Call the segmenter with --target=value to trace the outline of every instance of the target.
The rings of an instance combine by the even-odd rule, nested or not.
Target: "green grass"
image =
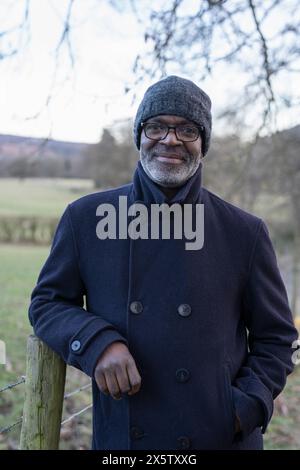
[[[2,244],[0,247],[0,258],[1,262],[0,279],[0,295],[1,300],[0,309],[1,337],[6,343],[9,366],[13,374],[17,375],[23,372],[24,368],[23,358],[25,353],[26,337],[32,331],[28,320],[27,313],[31,292],[36,282],[39,271],[48,254],[49,249],[44,247],[26,246]]]
[[[300,364],[294,370],[293,374],[288,377],[287,384],[283,392],[275,402],[275,408],[273,416],[264,438],[265,444],[265,448],[268,450],[300,450]]]
[[[28,308],[30,301],[30,296],[42,266],[50,249],[46,247],[0,244],[0,339],[6,342],[7,362],[6,366],[0,365],[0,387],[8,383],[15,382],[17,378],[25,374],[26,360],[26,345],[27,337],[32,331],[28,318]],[[96,191],[91,180],[71,179],[26,179],[21,181],[15,178],[0,179],[0,216],[21,216],[60,217],[68,203],[86,194]],[[62,431],[61,448],[74,449],[81,447],[90,448],[91,424],[91,412],[88,412],[64,426]],[[0,394],[0,429],[16,421],[22,414],[24,395],[24,384]],[[84,392],[68,399],[65,404],[64,417],[69,415],[81,409],[91,401],[90,393]],[[0,436],[0,449],[13,449],[18,447],[20,427],[16,427],[10,432]],[[66,391],[70,391],[87,382],[88,378],[83,374],[72,368],[68,368]]]
[[[32,331],[27,315],[30,295],[37,278],[38,273],[44,260],[45,260],[49,249],[41,247],[2,245],[0,247],[0,261],[1,265],[0,274],[0,296],[1,300],[0,309],[0,339],[5,341],[7,361],[6,366],[0,364],[0,387],[8,383],[15,382],[18,377],[25,374],[26,345],[27,337]],[[24,385],[22,384],[14,389],[3,392],[0,396],[0,427],[3,427],[17,420],[22,414],[22,410],[24,394]],[[0,443],[0,447],[5,448],[10,439],[12,448],[19,431],[15,430],[4,436],[4,443]]]
[[[30,301],[30,296],[41,268],[49,252],[49,248],[43,247],[0,244],[0,339],[6,342],[7,365],[0,365],[0,388],[8,383],[14,383],[16,379],[25,374],[26,362],[26,344],[28,335],[33,332],[28,319],[28,308]],[[74,449],[81,447],[90,448],[91,424],[91,413],[87,412],[79,419],[63,428],[63,438],[61,442],[61,448]],[[24,383],[17,387],[0,394],[0,429],[16,421],[22,414],[24,395]],[[64,414],[66,417],[90,403],[90,393],[85,392],[70,398],[66,403]],[[90,381],[85,375],[72,368],[68,368],[68,377],[66,390],[70,391]],[[0,436],[0,449],[14,448],[18,446],[20,426],[8,433]]]
[[[24,215],[53,217],[61,215],[67,204],[83,195],[96,191],[93,187],[92,180],[66,179],[29,178],[21,181],[15,178],[2,178],[0,181],[0,215],[9,215],[16,216]]]

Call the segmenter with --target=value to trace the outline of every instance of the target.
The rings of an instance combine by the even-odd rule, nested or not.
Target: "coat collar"
[[[153,203],[160,204],[165,203],[169,204],[178,203],[201,203],[201,189],[202,163],[200,163],[199,167],[193,176],[182,186],[178,190],[174,197],[170,200],[163,192],[160,186],[152,181],[145,172],[139,159],[133,178],[133,198],[135,202],[139,201],[145,204]]]

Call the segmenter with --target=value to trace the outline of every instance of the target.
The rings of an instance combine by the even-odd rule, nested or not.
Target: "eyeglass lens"
[[[192,141],[196,140],[199,136],[199,130],[196,126],[188,125],[169,126],[159,123],[146,123],[144,126],[145,133],[148,138],[156,140],[163,140],[167,135],[170,129],[174,129],[178,140],[187,141]]]

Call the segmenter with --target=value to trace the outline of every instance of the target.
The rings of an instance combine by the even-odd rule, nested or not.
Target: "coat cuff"
[[[98,360],[106,348],[111,344],[116,341],[125,343],[128,346],[126,339],[114,329],[104,329],[94,336],[87,342],[85,344],[81,342],[80,335],[72,338],[69,345],[70,351],[70,360],[71,364],[80,369],[92,378],[94,377],[94,373]]]
[[[236,414],[239,418],[241,426],[240,438],[243,439],[253,432],[255,428],[260,427],[265,428],[267,424],[263,406],[260,401],[256,398],[245,393],[233,385],[232,388],[233,398]]]

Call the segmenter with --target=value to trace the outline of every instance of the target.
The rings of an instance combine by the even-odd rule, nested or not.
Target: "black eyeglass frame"
[[[179,124],[176,126],[170,126],[164,123],[154,122],[156,121],[150,122],[141,122],[140,126],[144,131],[147,138],[151,140],[158,141],[164,140],[168,135],[171,128],[172,129],[173,129],[175,133],[177,141],[178,140],[184,142],[195,142],[201,135],[201,138],[204,131],[204,126],[199,126],[195,124],[191,124],[190,126],[198,129],[199,134],[198,135],[195,139],[191,140],[183,140],[179,138],[178,137],[176,130],[177,127],[187,125],[189,124]],[[148,136],[144,127],[149,124],[158,124],[166,127],[167,131],[164,137],[159,139],[153,138]]]

